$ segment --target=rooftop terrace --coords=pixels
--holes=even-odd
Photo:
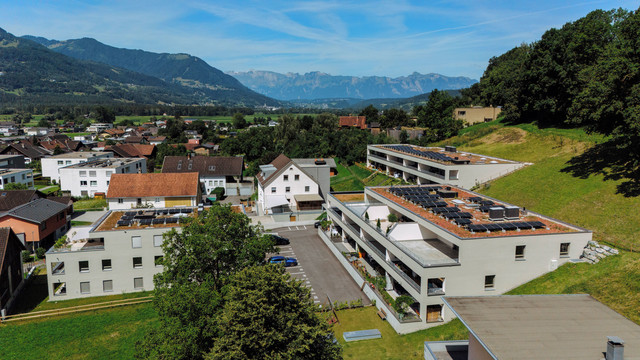
[[[114,153],[108,152],[86,151],[88,152],[73,152],[56,155],[49,157],[51,159],[74,159],[79,158],[83,159],[87,158],[87,159],[96,157],[100,156],[111,155]]]
[[[423,147],[412,145],[371,145],[374,147],[392,151],[395,152],[405,154],[435,162],[451,165],[452,164],[458,165],[489,164],[499,164],[516,163],[518,162],[466,152],[460,152],[455,149],[455,147],[448,147],[444,148],[438,147]]]
[[[573,232],[586,232],[586,230],[549,218],[519,208],[460,188],[450,186],[430,185],[428,186],[411,186],[366,188],[367,190],[379,195],[408,210],[437,226],[459,237],[464,238],[550,234]]]
[[[63,169],[76,169],[99,168],[115,168],[126,165],[135,163],[141,160],[141,158],[100,158],[95,160],[90,161],[67,166]]]
[[[197,209],[190,207],[182,207],[180,208],[158,209],[134,209],[127,211],[112,211],[108,213],[95,225],[94,232],[120,230],[128,230],[152,228],[164,228],[177,227],[186,220],[187,217],[192,217],[197,215]]]

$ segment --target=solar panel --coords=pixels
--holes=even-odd
[[[483,200],[481,197],[470,197],[469,196],[468,201],[475,203],[479,202]]]
[[[176,218],[166,218],[165,221],[166,225],[167,224],[177,223],[178,221],[178,219]]]
[[[446,207],[448,204],[446,202],[442,201],[441,201],[434,202],[435,206],[438,207]]]
[[[140,224],[143,225],[151,225],[153,219],[140,219]]]
[[[494,202],[489,200],[482,200],[478,202],[480,203],[478,204],[485,205],[494,205]]]
[[[192,213],[193,209],[189,208],[182,208],[181,211],[181,213],[188,214],[188,213]]]
[[[175,214],[180,213],[180,210],[178,209],[170,209],[168,210],[169,214]]]
[[[487,230],[484,225],[478,224],[474,224],[476,225],[468,225],[467,229],[472,232],[483,232]]]
[[[131,221],[125,220],[120,220],[116,222],[117,226],[129,226],[131,225]]]
[[[124,215],[127,216],[134,216],[138,213],[134,211],[127,211],[129,212],[125,212]]]
[[[546,226],[545,224],[539,221],[528,222],[533,227],[537,229],[541,228],[545,228]]]
[[[464,218],[469,219],[473,218],[472,214],[468,212],[460,212],[456,213],[458,214],[460,218]]]
[[[458,225],[467,225],[472,223],[473,222],[469,219],[465,218],[457,218],[453,221]]]
[[[165,220],[164,218],[155,218],[157,219],[152,219],[152,224],[155,225],[160,224],[164,224]]]
[[[498,223],[498,225],[502,227],[502,229],[510,231],[510,230],[514,230],[518,228],[517,227],[511,223],[507,223],[509,222],[505,223]]]

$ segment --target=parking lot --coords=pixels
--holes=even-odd
[[[364,293],[322,241],[318,235],[317,230],[312,226],[285,227],[273,230],[273,232],[290,240],[290,245],[279,246],[281,255],[298,259],[298,266],[286,268],[288,272],[296,278],[303,281],[311,290],[311,295],[315,303],[328,304],[327,296],[334,302],[352,301],[361,299],[365,305],[371,303]]]

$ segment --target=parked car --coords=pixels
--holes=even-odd
[[[288,245],[290,244],[290,240],[288,238],[280,237],[282,236],[271,234],[273,235],[270,235],[274,241],[276,245]]]
[[[298,263],[297,259],[291,257],[277,256],[273,256],[269,258],[268,263],[273,264],[284,264],[285,267],[297,266],[299,264]]]

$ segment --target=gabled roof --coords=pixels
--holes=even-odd
[[[3,276],[2,271],[4,268],[4,260],[7,256],[6,251],[10,242],[13,241],[18,245],[19,249],[26,250],[25,246],[22,243],[17,237],[10,227],[2,227],[0,230],[0,278],[4,277]]]
[[[278,177],[282,172],[291,166],[295,166],[310,178],[311,180],[316,181],[313,176],[306,171],[303,166],[295,162],[297,161],[306,159],[295,159],[293,160],[282,154],[275,159],[270,163],[276,170],[265,178],[262,172],[257,175],[258,180],[260,184],[263,188],[265,187]]]
[[[155,145],[151,144],[117,144],[110,146],[105,146],[105,151],[112,151],[117,155],[121,157],[148,157],[152,156],[155,149]]]
[[[41,198],[45,195],[36,190],[2,190],[0,193],[0,211],[8,211],[16,207],[27,203],[35,199]]]
[[[54,216],[67,208],[67,205],[54,201],[42,198],[41,198],[17,207],[1,215],[0,216],[4,216],[6,215],[39,224]]]
[[[197,172],[202,176],[238,176],[242,175],[243,167],[243,157],[224,157],[194,156],[190,157],[184,156],[165,156],[162,168],[162,173],[176,173]]]
[[[31,145],[28,141],[24,141],[16,144],[10,144],[4,149],[0,153],[5,154],[13,150],[19,153],[28,158],[33,159],[38,159],[46,155],[50,155],[51,152],[43,148]]]
[[[113,174],[111,177],[106,198],[129,198],[152,197],[197,196],[199,188],[199,176],[196,171],[191,173],[154,173],[132,174]]]

